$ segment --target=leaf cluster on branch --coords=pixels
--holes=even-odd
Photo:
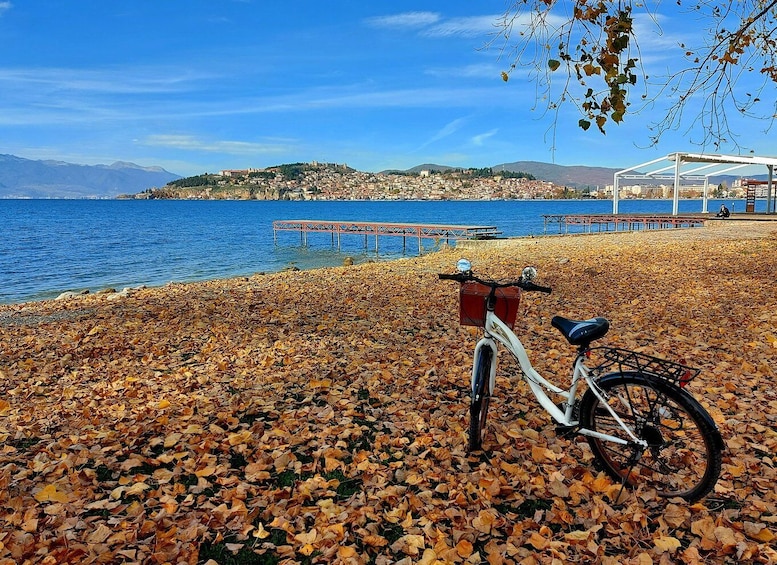
[[[498,26],[503,43],[502,50],[511,61],[509,70],[501,74],[506,82],[515,71],[530,69],[538,90],[538,102],[556,115],[562,104],[574,104],[581,115],[577,125],[585,131],[595,124],[598,131],[605,133],[607,125],[620,123],[629,115],[658,107],[663,114],[655,119],[651,141],[656,144],[667,130],[687,126],[700,145],[737,144],[738,133],[728,117],[733,113],[772,123],[777,112],[774,96],[769,94],[777,81],[777,1],[747,0],[740,2],[719,2],[712,0],[689,2],[681,0],[668,4],[628,1],[594,0],[519,0],[513,2]],[[671,60],[667,70],[650,73],[639,43],[649,43],[649,33],[663,38],[667,35],[662,26],[667,14],[686,23],[695,42],[676,39],[668,52],[661,53]],[[702,102],[687,116],[690,99],[700,97]],[[667,105],[660,103],[667,98],[673,101]]]

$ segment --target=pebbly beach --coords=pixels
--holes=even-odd
[[[94,294],[0,307],[0,563],[181,563],[540,563],[593,561],[608,563],[717,560],[724,555],[734,560],[765,563],[777,561],[777,460],[777,394],[773,385],[777,363],[776,222],[711,221],[705,228],[464,242],[417,258],[135,289],[120,295]],[[466,453],[469,371],[478,331],[458,324],[458,285],[436,277],[451,270],[462,255],[470,259],[476,271],[494,277],[516,277],[525,265],[537,266],[540,283],[553,288],[552,295],[523,294],[515,329],[541,374],[567,375],[575,352],[549,324],[555,314],[580,319],[603,315],[612,322],[605,343],[680,361],[703,369],[689,388],[714,417],[726,442],[721,479],[711,496],[691,506],[638,490],[620,505],[613,501],[620,488],[595,469],[586,443],[559,437],[516,376],[517,364],[503,356],[483,453]]]

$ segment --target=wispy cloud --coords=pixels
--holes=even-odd
[[[424,148],[434,143],[450,136],[454,134],[466,124],[466,118],[457,118],[447,124],[428,140],[422,144],[421,148]]]
[[[15,89],[30,87],[52,89],[67,91],[87,91],[99,93],[158,93],[180,91],[199,81],[215,78],[211,75],[207,76],[201,73],[177,72],[168,68],[138,68],[134,69],[118,68],[96,69],[46,68],[17,69],[0,68],[0,85],[6,84]]]
[[[4,12],[8,10],[12,7],[12,3],[9,1],[0,1],[0,16],[2,16]]]
[[[430,76],[445,78],[457,77],[458,78],[481,78],[502,80],[500,74],[504,67],[496,64],[487,63],[485,64],[476,64],[454,67],[441,68],[441,67],[427,69],[423,72]]]
[[[227,153],[235,155],[249,155],[281,153],[290,149],[293,145],[287,140],[280,140],[264,143],[224,140],[205,141],[194,136],[182,135],[166,135],[160,134],[150,136],[138,143],[142,145],[191,151],[221,153]]]
[[[429,37],[445,37],[456,36],[475,37],[493,34],[498,28],[498,23],[501,16],[497,15],[487,15],[483,16],[462,18],[455,18],[443,21],[422,31],[422,34]]]
[[[443,37],[458,36],[475,37],[492,33],[498,28],[497,24],[502,16],[496,15],[490,15],[471,17],[444,19],[442,15],[436,12],[429,12],[416,11],[370,18],[366,20],[368,25],[381,28],[418,31],[420,35],[428,37]]]
[[[375,27],[401,29],[426,27],[437,23],[441,18],[440,14],[433,12],[427,12],[416,11],[412,12],[407,12],[399,14],[369,18],[365,21],[370,25]]]
[[[474,136],[471,140],[474,145],[478,146],[482,146],[486,140],[492,137],[498,133],[498,127],[487,132]]]

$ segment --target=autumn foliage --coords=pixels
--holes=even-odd
[[[517,378],[515,362],[502,357],[484,452],[467,455],[468,381],[476,330],[458,326],[457,284],[436,279],[437,272],[450,272],[462,249],[400,261],[141,290],[115,301],[101,295],[0,307],[0,564],[15,563],[670,563],[777,562],[777,460],[777,393],[774,386],[777,349],[774,236],[746,239],[702,227],[671,238],[652,233],[529,239],[466,250],[476,270],[492,276],[515,276],[526,263],[538,266],[541,283],[555,288],[551,296],[524,295],[516,328],[542,374],[567,376],[574,352],[548,322],[555,313],[571,317],[608,316],[613,326],[606,343],[680,360],[704,370],[688,388],[715,417],[727,444],[721,478],[713,494],[693,506],[639,489],[616,502],[619,487],[595,469],[586,442],[555,437],[552,425]]]

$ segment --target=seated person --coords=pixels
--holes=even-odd
[[[728,208],[723,204],[723,206],[722,204],[720,210],[716,215],[716,217],[728,218],[730,216],[730,212]]]

